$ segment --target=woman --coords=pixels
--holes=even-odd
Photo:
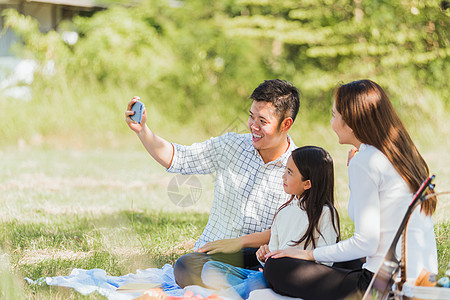
[[[428,166],[418,151],[384,91],[378,84],[369,80],[361,80],[342,85],[336,89],[331,124],[339,139],[339,143],[354,145],[360,152],[350,160],[348,172],[349,176],[350,197],[348,205],[348,212],[355,225],[355,231],[352,237],[333,245],[317,248],[313,250],[301,250],[292,248],[268,253],[264,274],[268,283],[277,293],[305,299],[341,299],[356,293],[364,292],[381,263],[400,224],[414,193],[429,173]],[[435,238],[431,216],[436,207],[436,198],[431,198],[413,212],[408,226],[407,255],[407,278],[416,278],[423,268],[437,274],[437,254]],[[329,267],[313,262],[341,262],[365,257],[366,261],[362,269],[351,270]],[[399,256],[401,247],[397,246],[397,253]]]

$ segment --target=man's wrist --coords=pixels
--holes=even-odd
[[[262,232],[253,233],[245,235],[240,237],[241,241],[242,248],[259,248],[261,245],[268,244],[270,240],[270,229]]]
[[[243,236],[236,238],[236,239],[239,244],[241,249],[245,248],[246,246],[246,239],[247,235]]]
[[[140,131],[139,131],[135,133],[139,136],[137,137],[142,137],[148,134],[150,131],[149,127],[145,124]]]

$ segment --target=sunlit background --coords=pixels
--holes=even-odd
[[[149,126],[158,134],[173,142],[189,144],[230,131],[245,133],[251,92],[265,79],[281,78],[292,82],[302,93],[300,114],[290,133],[297,145],[315,144],[327,148],[334,158],[336,171],[336,193],[347,234],[351,233],[351,222],[345,221],[348,192],[345,160],[348,148],[339,144],[329,125],[334,88],[337,84],[365,78],[374,80],[386,90],[417,145],[437,177],[439,191],[450,190],[450,90],[448,85],[450,72],[450,1],[420,0],[304,0],[211,0],[102,1],[84,0],[0,0],[0,192],[1,214],[0,244],[4,253],[0,262],[0,290],[40,299],[78,297],[73,294],[23,287],[22,277],[67,275],[73,267],[100,267],[115,275],[133,272],[138,268],[163,265],[188,250],[203,228],[212,198],[213,176],[201,177],[201,199],[191,207],[178,207],[170,201],[166,190],[172,177],[150,159],[136,137],[127,127],[123,115],[132,96],[139,95],[147,108]],[[442,196],[435,218],[441,273],[449,262],[450,200]],[[179,236],[173,240],[162,234],[155,237],[152,222]],[[170,214],[157,217],[162,223],[151,221],[157,212]]]

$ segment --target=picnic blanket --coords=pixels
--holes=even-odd
[[[118,287],[132,283],[151,283],[160,284],[163,291],[170,296],[184,296],[187,290],[192,291],[195,295],[199,295],[203,297],[207,297],[214,293],[214,291],[197,286],[193,286],[182,289],[176,284],[172,265],[166,264],[161,269],[155,268],[150,268],[142,270],[137,270],[135,274],[133,273],[121,276],[108,276],[105,270],[99,269],[83,270],[85,269],[73,269],[69,276],[43,277],[36,280],[25,278],[28,283],[36,285],[46,284],[52,286],[58,286],[72,288],[81,294],[86,295],[97,292],[110,300],[126,300],[133,299],[143,294],[143,292],[126,293],[116,291]]]
[[[303,300],[299,298],[294,298],[286,296],[283,296],[276,293],[271,289],[267,288],[268,289],[260,289],[252,291],[249,296],[248,300],[258,300],[262,299],[267,300]]]
[[[30,284],[39,285],[46,284],[52,286],[58,286],[72,288],[81,294],[86,295],[97,292],[110,300],[127,300],[134,299],[143,295],[143,292],[127,293],[117,291],[117,288],[128,284],[151,283],[160,284],[163,292],[167,295],[177,297],[186,296],[181,299],[192,299],[196,297],[201,300],[218,292],[198,286],[189,286],[183,289],[176,284],[172,265],[166,264],[160,269],[157,268],[139,269],[136,272],[121,276],[108,276],[105,270],[101,269],[93,269],[89,270],[79,269],[73,269],[69,276],[43,277],[36,280],[24,278]],[[280,300],[297,299],[278,295],[270,289],[263,289],[261,290],[256,290],[250,293],[249,300],[257,300],[261,299]],[[235,298],[225,297],[221,294],[219,299],[228,300]],[[210,299],[216,299],[215,297]]]

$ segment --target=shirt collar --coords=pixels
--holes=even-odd
[[[361,144],[360,145],[360,146],[358,150],[358,152],[361,152],[365,150],[366,148],[367,150],[368,145],[363,143]]]
[[[280,157],[275,160],[268,163],[266,164],[278,164],[284,166],[286,166],[287,162],[288,159],[291,154],[291,152],[297,148],[291,137],[290,137],[288,133],[287,138],[289,143],[289,147],[288,148]],[[248,147],[246,149],[247,151],[252,152],[256,155],[260,155],[259,154],[256,148],[254,148],[253,143],[250,143]]]

